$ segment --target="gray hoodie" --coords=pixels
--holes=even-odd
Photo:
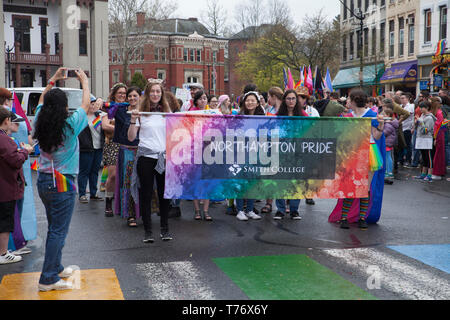
[[[418,120],[417,134],[417,138],[433,138],[433,133],[435,123],[437,119],[432,113],[428,113],[427,115],[422,115]]]

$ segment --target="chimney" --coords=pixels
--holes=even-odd
[[[189,21],[198,22],[198,19],[194,17],[192,17],[188,18]]]
[[[140,28],[144,26],[145,22],[145,14],[146,16],[145,12],[138,12],[136,13],[137,23],[137,27]]]

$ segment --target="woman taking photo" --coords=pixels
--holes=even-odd
[[[103,153],[103,163],[107,168],[108,176],[105,187],[105,215],[109,217],[113,215],[113,210],[112,203],[114,196],[115,187],[116,167],[120,145],[119,143],[113,141],[115,126],[115,121],[108,118],[108,114],[102,117],[102,128],[105,133],[105,143]],[[119,82],[118,84],[114,85],[108,98],[108,102],[122,103],[126,101],[127,93],[127,86]]]
[[[212,217],[208,214],[210,201],[209,199],[199,200],[195,199],[197,200],[193,200],[195,213],[194,215],[194,219],[199,221],[200,220],[204,219],[206,221],[212,221]],[[195,94],[193,99],[194,107],[189,110],[190,111],[205,110],[206,106],[208,102],[208,98],[206,94],[202,89]],[[200,201],[204,202],[203,203],[203,212],[201,212],[200,205]]]
[[[146,88],[139,109],[132,110],[130,126],[128,132],[128,137],[129,141],[134,141],[139,133],[139,144],[136,156],[136,161],[134,165],[131,185],[132,193],[134,200],[139,203],[139,208],[143,221],[145,233],[143,243],[154,243],[154,238],[152,234],[151,209],[151,202],[154,184],[154,180],[156,179],[158,197],[159,201],[160,223],[161,232],[160,236],[163,241],[168,241],[172,239],[169,233],[168,220],[169,200],[164,199],[165,177],[166,126],[166,122],[164,117],[160,115],[144,115],[140,116],[140,112],[172,113],[164,95],[164,89],[160,82],[155,81],[148,84]]]
[[[79,172],[79,151],[78,136],[88,125],[87,115],[90,105],[90,94],[87,76],[82,70],[75,70],[83,90],[82,105],[70,116],[68,110],[68,100],[66,94],[60,88],[52,89],[56,81],[65,79],[65,68],[60,68],[50,80],[41,96],[36,111],[35,131],[34,137],[39,143],[41,153],[39,159],[39,166],[37,188],[41,199],[45,207],[48,223],[48,229],[43,267],[39,282],[39,291],[72,289],[71,284],[60,279],[71,276],[73,271],[69,268],[65,269],[61,264],[62,252],[69,227],[75,203],[76,190],[68,187],[74,184],[76,176]],[[59,178],[56,182],[57,171],[66,183],[66,188],[60,188]]]
[[[300,116],[307,117],[308,115],[300,104],[299,99],[295,90],[287,90],[282,98],[282,103],[278,112],[276,116],[289,116],[291,117],[296,116]],[[286,203],[287,201],[283,199],[276,199],[276,205],[278,210],[274,216],[274,220],[279,220],[283,219],[287,212]],[[298,211],[301,200],[289,200],[289,210],[291,219],[296,220],[301,220],[301,218]]]
[[[260,98],[258,93],[254,91],[250,91],[243,96],[242,103],[242,108],[239,115],[253,116],[257,115],[264,116],[265,112],[260,103]],[[254,207],[255,199],[246,199],[246,212],[244,212],[244,199],[236,199],[236,205],[238,213],[236,218],[241,221],[247,221],[250,219],[256,220],[260,220],[261,216],[257,215],[254,211]]]
[[[115,127],[114,132],[113,142],[120,145],[117,162],[117,171],[115,191],[115,214],[127,219],[127,223],[129,227],[137,227],[137,217],[138,207],[131,195],[130,190],[132,169],[134,164],[137,148],[139,141],[138,137],[133,141],[128,141],[128,130],[130,126],[131,119],[131,115],[127,113],[127,108],[118,108],[114,116]],[[132,111],[138,109],[141,95],[141,90],[137,87],[129,87],[126,93],[127,101],[129,104],[128,111]],[[112,213],[107,216],[114,216]]]

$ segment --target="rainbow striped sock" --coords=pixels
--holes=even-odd
[[[368,211],[369,203],[369,199],[368,197],[366,198],[361,198],[360,201],[360,219],[365,219]]]
[[[353,205],[354,199],[344,199],[342,210],[341,218],[343,219],[347,219],[348,215],[348,213]]]

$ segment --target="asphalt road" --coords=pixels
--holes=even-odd
[[[367,231],[362,231],[355,225],[349,230],[341,230],[337,224],[328,224],[327,219],[336,202],[332,200],[316,200],[316,206],[307,206],[303,200],[300,207],[301,221],[290,220],[274,221],[271,215],[264,215],[261,221],[240,222],[234,217],[225,214],[225,204],[213,204],[210,210],[214,222],[193,221],[193,202],[182,201],[182,217],[168,220],[174,240],[163,243],[157,236],[154,244],[144,244],[142,240],[144,233],[141,220],[136,228],[129,228],[121,217],[105,218],[104,213],[104,202],[81,203],[77,202],[63,254],[63,265],[78,265],[82,270],[97,269],[114,269],[125,299],[206,300],[284,299],[279,290],[256,287],[263,284],[256,278],[257,274],[270,282],[271,277],[277,277],[276,284],[284,276],[291,276],[289,299],[328,299],[329,285],[316,281],[311,270],[346,283],[351,290],[360,290],[377,299],[401,300],[416,299],[450,299],[450,183],[444,180],[427,184],[411,180],[415,170],[402,169],[392,186],[386,185],[381,219],[377,225],[371,225]],[[43,206],[36,192],[38,239],[28,245],[34,252],[23,256],[23,262],[0,267],[0,278],[8,274],[40,272],[43,261],[47,224]],[[285,265],[278,260],[289,256],[305,258],[306,263],[298,276],[295,268],[282,275],[280,269]],[[238,259],[268,256],[268,260],[257,260],[254,268]],[[303,274],[308,274],[308,293],[301,291],[302,281],[295,283]],[[159,235],[159,217],[154,215],[154,234]],[[333,289],[338,295],[341,289],[336,285]],[[256,207],[261,208],[265,202],[258,202]],[[404,248],[412,250],[412,254],[405,253]]]

